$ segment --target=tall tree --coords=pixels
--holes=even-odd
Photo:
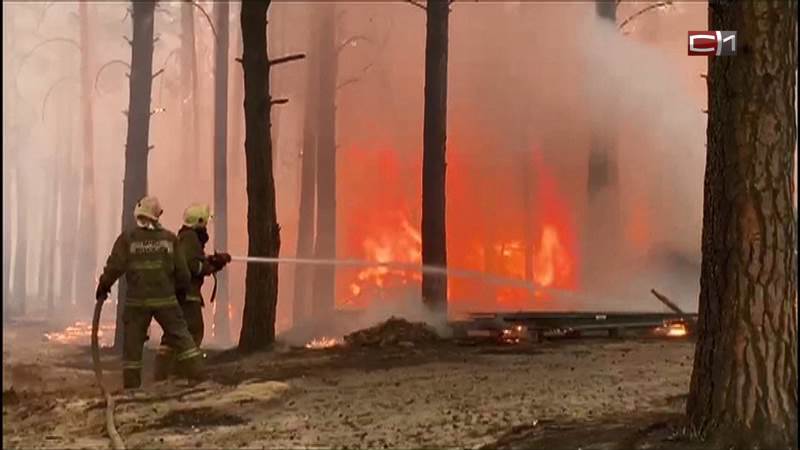
[[[11,266],[11,206],[12,162],[13,154],[9,137],[11,131],[7,120],[2,120],[3,130],[3,168],[3,204],[8,205],[3,210],[3,250],[3,321],[7,320],[10,312],[11,290],[10,270]],[[10,57],[11,53],[11,28],[14,21],[4,20],[2,32],[3,53],[8,58],[3,65],[3,111],[10,111],[12,90]],[[7,3],[2,3],[3,18],[11,17],[8,10]]]
[[[262,257],[278,257],[280,248],[280,228],[277,222],[276,201],[272,161],[272,147],[269,124],[271,105],[269,86],[270,63],[267,48],[267,13],[271,2],[266,0],[242,2],[240,14],[243,46],[243,55],[241,59],[244,75],[245,151],[247,171],[248,226],[248,255]],[[245,300],[239,344],[240,351],[247,352],[266,349],[274,342],[278,286],[278,267],[274,264],[248,264],[245,282]]]
[[[336,43],[335,2],[321,2],[317,6],[320,16],[318,21],[320,29],[318,36],[317,51],[318,70],[317,103],[317,176],[317,214],[315,256],[321,259],[332,259],[336,257],[336,109],[335,105],[338,62]],[[333,311],[335,303],[335,266],[319,266],[314,269],[312,315],[317,318],[324,317]]]
[[[198,110],[197,67],[195,37],[194,14],[192,0],[183,0],[181,4],[181,42],[180,57],[181,104],[182,136],[182,153],[184,161],[192,161],[191,172],[194,176],[198,169],[197,141],[196,137],[199,108]]]
[[[229,35],[229,3],[224,1],[215,4],[217,39],[215,49],[215,98],[214,121],[214,176],[215,246],[218,251],[228,251],[227,188],[228,184],[227,176],[228,104],[228,57]],[[227,274],[224,270],[216,274],[217,290],[216,305],[214,319],[216,337],[222,344],[227,344],[230,337],[228,314],[228,289]]]
[[[709,5],[709,30],[736,30],[739,52],[735,57],[710,57],[708,79],[708,120],[702,244],[701,288],[698,334],[687,412],[694,429],[715,442],[714,448],[769,449],[797,449],[797,236],[794,203],[794,156],[796,140],[797,1],[780,0],[735,2],[712,0]]]
[[[429,0],[426,7],[427,21],[425,64],[422,196],[422,215],[421,224],[422,246],[422,264],[445,267],[447,263],[446,232],[446,153],[447,85],[449,0]],[[424,273],[422,280],[422,298],[426,305],[439,316],[447,316],[447,277],[438,274]]]
[[[94,137],[93,104],[92,38],[90,27],[91,20],[90,13],[91,4],[87,2],[78,2],[80,26],[81,64],[80,69],[82,130],[83,142],[83,160],[81,206],[78,235],[82,237],[79,241],[80,255],[80,264],[83,269],[79,273],[78,294],[82,302],[90,301],[92,293],[97,262],[96,235],[96,206],[94,172]]]
[[[133,37],[131,43],[132,54],[131,59],[129,98],[129,109],[127,113],[127,136],[125,152],[125,168],[123,186],[122,225],[123,230],[132,229],[135,225],[133,211],[137,202],[147,194],[148,182],[148,164],[151,96],[153,71],[154,20],[155,0],[136,0],[132,4]],[[126,296],[126,284],[124,278],[120,280],[117,310],[117,318],[115,338],[115,349],[121,349],[122,341],[122,324],[123,308]]]
[[[316,61],[317,51],[311,51],[315,58],[310,61],[311,66],[307,69],[307,82],[305,96],[305,106],[303,128],[303,145],[301,155],[300,192],[298,230],[296,254],[297,258],[310,258],[314,252],[315,224],[316,186],[317,122],[316,107],[318,72]],[[295,271],[293,309],[293,325],[298,325],[308,318],[310,310],[312,296],[311,285],[313,269],[305,265],[297,265]],[[314,41],[314,27],[310,27],[313,43]]]
[[[29,225],[27,220],[28,210],[25,208],[27,191],[26,190],[26,175],[21,173],[22,167],[17,163],[14,173],[14,179],[16,186],[16,197],[15,201],[16,207],[16,246],[14,258],[14,277],[12,298],[16,299],[17,307],[15,313],[23,317],[26,313],[28,292],[27,287],[28,241],[28,229]]]

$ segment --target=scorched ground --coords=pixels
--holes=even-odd
[[[514,346],[436,344],[379,348],[284,349],[243,359],[231,354],[209,355],[212,380],[191,388],[178,382],[155,384],[150,381],[138,395],[121,395],[117,408],[118,426],[129,448],[392,448],[427,447],[471,448],[503,442],[511,433],[577,422],[590,423],[680,412],[688,385],[694,344],[681,340],[578,340]],[[3,444],[5,448],[108,448],[103,428],[102,410],[94,380],[87,344],[81,342],[64,344],[43,337],[42,325],[9,326],[4,333],[4,353]],[[106,354],[108,377],[119,384],[118,362]]]

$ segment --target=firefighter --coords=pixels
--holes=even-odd
[[[210,276],[221,270],[231,261],[231,257],[226,253],[205,254],[205,246],[209,239],[207,228],[209,221],[212,217],[209,206],[204,204],[192,204],[184,212],[184,223],[178,234],[179,246],[186,260],[191,276],[190,286],[186,296],[180,303],[190,333],[194,340],[195,344],[199,349],[204,336],[204,326],[203,313],[204,301],[201,290],[205,277]],[[156,380],[164,380],[171,371],[171,356],[169,347],[163,346],[157,358]],[[215,299],[212,294],[211,303]]]
[[[163,211],[157,198],[147,196],[138,202],[134,211],[136,226],[133,230],[125,231],[117,238],[97,286],[96,298],[100,303],[106,300],[114,282],[124,275],[127,283],[127,296],[123,311],[123,384],[125,389],[134,389],[141,386],[142,353],[150,322],[154,318],[162,328],[164,337],[162,342],[172,348],[187,377],[199,381],[202,377],[202,357],[189,332],[177,297],[184,297],[189,285],[190,275],[183,252],[179,250],[178,237],[160,226],[159,219]]]

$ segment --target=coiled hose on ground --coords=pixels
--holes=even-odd
[[[107,432],[114,450],[125,450],[125,445],[121,437],[116,428],[114,418],[114,400],[104,383],[100,359],[100,354],[98,334],[100,320],[103,302],[98,301],[95,305],[92,327],[91,341],[93,365],[96,379],[106,403],[105,418]]]

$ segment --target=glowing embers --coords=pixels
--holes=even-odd
[[[91,342],[91,334],[92,328],[91,323],[81,321],[77,321],[73,324],[68,326],[63,330],[49,333],[45,333],[45,337],[48,341],[63,344],[87,344]],[[115,324],[101,324],[98,330],[98,341],[101,346],[109,346],[113,344]]]
[[[654,333],[659,336],[671,337],[675,338],[684,337],[688,335],[689,331],[685,323],[680,321],[674,322],[667,322],[662,326],[655,329]]]
[[[328,337],[321,337],[313,339],[307,343],[306,343],[305,347],[309,349],[325,349],[340,345],[344,342],[340,339]]]

